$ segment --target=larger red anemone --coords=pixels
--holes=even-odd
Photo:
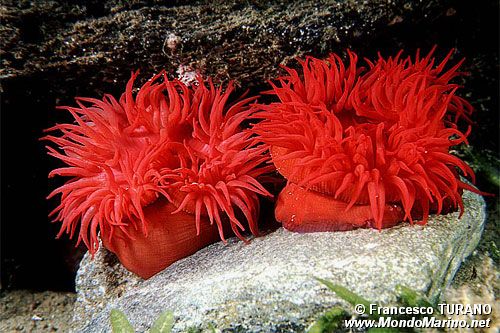
[[[133,74],[120,100],[106,94],[102,100],[90,98],[76,98],[78,107],[62,107],[74,117],[74,123],[56,125],[47,131],[59,131],[61,135],[48,135],[43,138],[56,145],[47,147],[49,154],[64,162],[65,166],[52,171],[48,177],[58,176],[69,177],[67,183],[51,192],[49,198],[60,195],[60,203],[51,214],[55,221],[62,221],[62,226],[59,235],[78,233],[78,242],[83,241],[93,255],[98,248],[98,231],[100,230],[104,245],[117,254],[126,267],[144,277],[150,276],[177,260],[216,240],[216,232],[224,240],[225,225],[243,240],[241,232],[247,229],[254,235],[258,234],[257,219],[259,204],[258,195],[271,196],[259,182],[259,177],[271,169],[264,164],[268,158],[264,153],[266,147],[255,143],[251,132],[243,129],[242,122],[252,113],[248,105],[256,98],[245,98],[229,104],[228,99],[234,87],[230,83],[225,92],[208,81],[208,86],[203,82],[194,87],[189,87],[178,81],[169,81],[164,73],[160,73],[143,85],[134,97],[133,86],[137,74]]]
[[[255,116],[263,120],[254,126],[254,131],[269,148],[277,170],[289,181],[279,197],[276,208],[277,219],[288,229],[299,231],[345,230],[360,227],[372,227],[381,228],[391,226],[403,220],[423,219],[424,224],[430,212],[442,213],[457,207],[463,208],[461,194],[463,189],[476,190],[461,180],[459,174],[473,178],[473,172],[464,162],[449,152],[451,147],[466,141],[467,134],[458,129],[457,122],[461,118],[467,119],[472,111],[470,104],[455,94],[458,86],[448,81],[460,74],[457,70],[461,62],[444,71],[452,52],[436,66],[432,50],[427,56],[401,59],[401,54],[385,59],[381,57],[375,62],[368,61],[367,69],[358,66],[356,55],[348,50],[349,64],[345,65],[338,55],[331,55],[326,61],[310,57],[301,62],[302,70],[301,76],[296,70],[284,67],[288,74],[280,78],[271,91],[280,101],[259,107],[261,111]]]

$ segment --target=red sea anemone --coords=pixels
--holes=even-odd
[[[331,55],[326,61],[310,57],[302,61],[302,76],[295,70],[284,67],[288,74],[280,78],[270,93],[278,98],[279,102],[259,106],[260,111],[254,116],[263,120],[254,126],[254,131],[269,148],[276,168],[289,182],[280,194],[276,207],[276,217],[289,230],[308,231],[347,230],[360,227],[385,228],[404,220],[422,219],[425,224],[430,212],[441,213],[463,206],[461,195],[463,189],[476,190],[461,180],[459,175],[474,177],[472,170],[460,159],[449,152],[451,147],[465,142],[470,128],[464,134],[456,124],[462,117],[467,121],[473,107],[457,94],[458,85],[448,82],[457,75],[460,63],[444,71],[452,52],[440,63],[436,65],[431,50],[428,56],[402,59],[401,54],[385,59],[381,57],[375,62],[368,61],[368,68],[359,67],[356,55],[348,50],[349,64],[345,65],[338,55]]]
[[[259,196],[271,196],[259,182],[259,177],[271,169],[264,164],[268,158],[264,153],[267,147],[256,144],[251,132],[242,128],[242,123],[251,113],[249,105],[255,98],[246,98],[229,104],[228,99],[233,89],[232,83],[224,92],[208,81],[208,86],[203,82],[194,87],[189,87],[178,81],[169,81],[164,73],[160,73],[143,85],[134,97],[133,86],[137,74],[133,74],[120,100],[106,94],[103,99],[77,98],[78,107],[62,107],[74,117],[74,123],[56,125],[47,131],[59,131],[61,136],[49,135],[43,138],[56,145],[47,147],[49,154],[67,164],[50,172],[49,177],[58,176],[69,177],[67,183],[51,192],[49,199],[60,194],[60,203],[50,215],[63,223],[59,234],[68,233],[71,237],[78,231],[78,242],[83,241],[92,255],[98,248],[98,230],[105,246],[116,253],[124,265],[146,279],[175,261],[188,255],[224,236],[225,225],[241,239],[246,224],[252,234],[258,235],[257,218],[259,207]]]

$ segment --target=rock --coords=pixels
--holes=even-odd
[[[364,45],[365,41],[405,24],[431,23],[431,17],[445,17],[449,6],[446,1],[432,0],[425,3],[413,3],[402,0],[388,2],[384,0],[360,1],[326,1],[322,3],[312,0],[296,2],[240,1],[174,1],[166,3],[159,1],[89,1],[78,6],[62,2],[42,0],[36,2],[20,1],[5,1],[3,8],[3,27],[0,31],[2,68],[0,72],[3,77],[34,75],[64,69],[73,75],[79,73],[85,77],[72,77],[88,84],[102,84],[102,80],[124,82],[132,69],[145,69],[149,75],[165,67],[172,74],[180,65],[188,65],[221,81],[236,80],[246,86],[275,77],[277,65],[307,52],[319,55],[357,45]]]
[[[207,0],[189,1],[181,0],[165,2],[150,0],[126,2],[119,0],[90,0],[77,6],[60,1],[42,0],[34,2],[5,0],[0,10],[4,21],[0,30],[0,77],[9,85],[32,78],[50,81],[49,94],[69,103],[75,95],[90,96],[121,92],[132,70],[142,69],[144,80],[164,68],[172,76],[187,67],[213,77],[217,83],[234,80],[244,88],[268,89],[265,81],[277,77],[280,64],[294,64],[294,58],[308,54],[322,58],[332,51],[341,53],[348,47],[365,56],[374,57],[379,50],[386,54],[393,54],[404,47],[413,54],[418,46],[428,51],[434,43],[442,46],[438,53],[445,54],[449,48],[458,46],[458,56],[477,57],[477,37],[471,25],[478,26],[474,18],[468,18],[472,8],[453,0],[434,0],[422,2],[374,0],[366,1],[313,0],[299,1],[215,1]],[[494,11],[494,5],[487,3],[480,8],[486,13]],[[36,91],[36,82],[28,82]],[[489,74],[480,77],[494,77]]]
[[[479,249],[472,254],[460,269],[449,288],[444,292],[444,297],[445,303],[452,304],[488,304],[492,305],[492,311],[486,315],[485,313],[466,314],[460,313],[454,313],[451,317],[455,320],[479,320],[483,319],[491,321],[488,329],[484,329],[484,333],[496,333],[500,332],[500,308],[498,298],[498,292],[500,277],[500,271],[490,256]],[[464,283],[464,278],[469,283]],[[485,229],[485,235],[489,230]],[[485,241],[483,236],[481,242]]]
[[[116,274],[116,266],[108,269],[105,260],[110,254],[99,254],[93,262],[87,255],[83,261],[77,284],[79,294],[75,314],[75,332],[99,332],[109,330],[109,310],[115,308],[121,309],[140,332],[145,331],[163,310],[172,310],[176,317],[175,331],[184,331],[189,327],[203,327],[212,322],[216,328],[233,332],[279,332],[304,330],[325,310],[342,301],[313,278],[320,277],[344,286],[372,301],[391,302],[396,300],[395,289],[397,284],[405,285],[423,293],[433,299],[440,297],[445,287],[449,285],[461,262],[472,252],[479,242],[485,221],[485,206],[483,198],[470,192],[464,192],[465,213],[459,219],[459,213],[432,217],[426,227],[405,224],[379,232],[375,230],[357,230],[348,232],[297,234],[282,229],[254,240],[247,245],[233,239],[226,247],[221,243],[214,244],[174,264],[149,280],[140,281],[121,271]],[[122,294],[115,292],[103,293],[101,288],[108,288],[110,283],[121,288]]]
[[[80,264],[75,283],[76,284],[77,298],[75,302],[75,309],[73,320],[75,324],[79,325],[82,319],[89,317],[92,313],[96,313],[104,309],[109,300],[119,298],[125,290],[139,285],[142,279],[134,274],[126,270],[120,263],[115,255],[107,250],[100,243],[100,249],[93,257],[87,252]]]
[[[70,328],[74,302],[76,297],[74,293],[59,292],[51,291],[35,292],[31,290],[3,290],[0,293],[0,332],[68,332]]]

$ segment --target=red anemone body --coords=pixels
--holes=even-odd
[[[402,59],[401,54],[387,59],[381,57],[375,62],[368,61],[367,69],[358,66],[357,56],[348,50],[349,64],[345,65],[337,55],[332,55],[325,61],[309,57],[302,61],[302,76],[296,70],[285,68],[289,75],[280,78],[271,91],[280,101],[267,105],[259,105],[260,112],[255,116],[263,120],[254,126],[254,131],[269,148],[276,168],[288,181],[288,185],[280,195],[276,208],[277,218],[290,230],[307,231],[344,230],[359,227],[385,228],[403,220],[422,219],[425,224],[430,212],[442,213],[457,207],[463,208],[461,194],[463,189],[475,189],[460,180],[459,173],[473,178],[473,172],[463,161],[449,153],[451,147],[466,141],[466,135],[458,129],[457,122],[462,118],[467,120],[472,110],[470,104],[455,94],[458,86],[448,82],[459,74],[457,70],[461,63],[443,71],[452,53],[436,66],[431,50],[428,56]]]
[[[106,247],[116,253],[127,268],[144,277],[149,277],[172,263],[215,241],[219,237],[225,241],[224,230],[230,230],[243,240],[241,232],[247,229],[254,235],[258,234],[257,219],[260,195],[271,196],[259,183],[259,177],[272,167],[264,165],[268,157],[264,154],[266,147],[255,143],[251,132],[242,128],[242,123],[251,113],[249,105],[255,98],[245,98],[229,105],[228,99],[233,89],[232,83],[224,92],[209,81],[207,86],[202,81],[198,86],[189,87],[178,81],[169,81],[164,73],[160,73],[143,85],[134,98],[133,84],[137,74],[132,75],[125,92],[119,100],[107,94],[103,99],[77,98],[78,107],[65,107],[76,121],[70,124],[59,124],[48,130],[62,132],[61,136],[49,135],[43,138],[55,144],[56,148],[48,146],[49,154],[63,161],[67,165],[54,170],[48,175],[69,177],[68,182],[51,193],[48,198],[61,194],[61,202],[51,214],[62,223],[60,234],[67,233],[72,236],[78,231],[78,242],[83,241],[93,255],[98,248],[98,229]]]

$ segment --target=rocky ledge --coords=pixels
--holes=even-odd
[[[210,324],[226,332],[270,332],[303,331],[323,312],[342,301],[313,278],[320,277],[344,286],[372,301],[391,302],[396,300],[395,288],[399,283],[421,292],[434,299],[440,296],[445,287],[449,285],[460,264],[477,246],[483,229],[485,218],[485,204],[483,198],[470,192],[464,192],[465,213],[460,217],[458,212],[431,218],[426,226],[412,226],[405,224],[380,232],[373,230],[358,230],[346,232],[299,234],[280,229],[247,244],[234,240],[225,245],[218,243],[201,250],[192,256],[179,261],[147,281],[137,278],[123,269],[111,253],[101,250],[93,261],[87,254],[82,262],[77,279],[78,296],[74,316],[74,330],[80,332],[109,332],[109,311],[114,308],[122,310],[139,331],[144,332],[164,310],[172,310],[176,316],[175,331],[183,331],[191,327],[202,328]]]

